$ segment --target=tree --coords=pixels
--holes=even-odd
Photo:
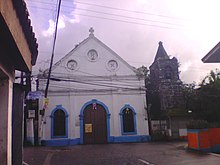
[[[197,96],[195,111],[195,118],[200,119],[206,120],[209,122],[219,122],[220,120],[220,78],[220,74],[219,70],[215,70],[217,71],[211,71],[210,74],[203,79],[199,86],[200,86],[197,90],[196,94]]]
[[[159,120],[163,119],[165,115],[163,111],[161,111],[161,106],[159,92],[157,86],[157,84],[151,81],[152,79],[150,74],[149,73],[146,77],[145,81],[145,85],[147,90],[147,92],[146,92],[148,104],[150,105],[150,111],[149,111],[151,119],[154,120]]]
[[[189,84],[184,84],[182,85],[183,93],[184,100],[185,106],[184,108],[188,111],[194,111],[195,107],[195,103],[197,98],[196,95],[197,97],[196,92],[196,85],[194,81],[193,83]]]

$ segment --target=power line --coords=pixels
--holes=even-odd
[[[93,16],[79,13],[73,13],[76,15],[82,16],[95,18],[114,21],[125,23],[140,25],[155,27],[160,28],[172,29],[177,30],[188,30],[183,28],[178,28],[166,26],[152,25],[154,24],[139,23],[137,22],[127,21],[116,19],[109,18],[97,16]],[[38,9],[48,10],[48,9],[40,7],[30,6],[28,7],[40,8]],[[66,11],[62,11],[66,13],[68,12]]]
[[[124,11],[132,13],[136,13],[141,14],[154,16],[167,18],[171,19],[180,20],[186,20],[182,18],[175,17],[164,15],[151,13],[144,11],[139,11],[131,10],[120,8],[106,6],[93,3],[83,2],[78,1],[62,0],[68,2],[73,2],[77,4],[82,4],[86,5],[99,7],[107,9],[117,10],[120,11]],[[55,5],[54,3],[50,3],[46,2],[38,1],[35,0],[34,2],[39,3],[51,5]],[[30,1],[29,0],[27,1],[32,2],[34,1]],[[66,5],[61,5],[64,6]],[[65,6],[68,7],[70,6]]]
[[[133,87],[137,87],[137,85],[134,85],[133,81],[132,83],[131,83],[123,81],[117,81],[101,80],[102,81],[96,80],[89,80],[89,82],[96,83],[97,85],[100,84],[105,85],[116,86],[120,86]],[[68,80],[71,81],[76,82],[74,81],[83,82],[88,82],[88,80],[82,80],[81,78],[81,81],[78,77],[74,79],[72,79],[68,77]],[[53,78],[66,79],[66,77],[52,76],[51,77]],[[142,86],[143,88],[144,86],[144,85]],[[142,85],[138,85],[140,86]]]
[[[137,13],[142,14],[150,15],[155,16],[168,18],[172,19],[181,20],[185,20],[185,19],[174,17],[164,15],[156,14],[151,13],[143,11],[138,11],[125,9],[113,7],[106,6],[92,3],[82,2],[78,1],[74,1],[74,3],[83,4],[94,6],[105,8],[110,9],[122,11]],[[70,2],[69,0],[65,0],[65,1],[69,1]]]
[[[64,79],[57,77],[58,78],[52,77],[49,79],[51,80],[60,82],[59,81],[71,82],[83,84],[98,86],[106,87],[115,88],[129,89],[132,90],[141,90],[139,89],[143,90],[145,88],[144,86],[140,87],[142,86],[138,87],[136,85],[136,88],[129,88],[129,86],[127,87],[119,86],[119,84],[114,85],[110,85],[101,83],[96,83],[85,81],[72,80],[68,79]]]
[[[139,20],[149,22],[163,23],[164,24],[173,25],[183,27],[183,25],[172,23],[168,22],[158,21],[147,19],[140,18],[127,16],[123,15],[110,13],[99,11],[97,11],[89,9],[85,9],[77,7],[75,8],[65,5],[62,5],[62,7],[71,9],[75,9],[79,10],[92,12],[95,13],[108,15],[113,16],[121,17],[131,19]],[[49,3],[37,1],[37,3],[47,4],[50,5],[54,5],[53,3]]]
[[[158,21],[147,19],[140,18],[127,16],[123,15],[116,14],[103,12],[92,10],[88,9],[84,9],[77,7],[75,9],[86,11],[92,12],[100,14],[105,14],[107,15],[121,17],[131,19],[139,20],[149,22],[161,23],[170,25],[174,25],[183,27],[183,25],[172,23],[168,22]],[[62,5],[65,7],[67,6]]]
[[[61,0],[59,0],[58,8],[56,22],[55,31],[53,44],[52,53],[50,65],[48,75],[47,82],[45,90],[45,98],[47,98],[48,91],[50,78],[52,66],[53,64],[54,53],[56,41],[57,31],[59,16],[61,3]]]
[[[156,27],[169,29],[182,30],[187,30],[183,28],[172,27],[168,26],[161,26],[152,24],[142,23],[132,21],[128,21],[112,18],[108,18],[100,16],[94,16],[93,14],[93,16],[85,14],[80,13],[76,13],[76,12],[73,14],[77,15],[89,17],[102,19],[114,21],[128,23],[140,25],[144,25],[149,26]],[[162,22],[156,21],[153,22],[160,23]]]
[[[112,81],[108,79],[103,79],[103,76],[101,76],[85,72],[82,73],[85,73],[92,76],[93,77],[100,78],[102,79],[94,79],[92,80],[90,79],[89,82],[95,83],[92,85],[99,85],[99,84],[104,85],[108,85],[112,86],[110,87],[119,85],[122,86],[133,87],[137,87],[137,85],[133,85],[133,82],[128,83],[130,82],[127,81],[131,79],[126,79],[125,81],[121,80],[115,79],[115,81]],[[86,83],[88,82],[88,79],[84,79],[86,78],[81,76],[81,80],[80,81],[80,77],[75,77],[75,75],[70,74],[66,74],[66,72],[64,77],[63,75],[62,77],[63,73],[52,72],[51,74],[51,78],[58,79],[56,80],[61,79],[63,82],[64,80],[72,82],[76,82],[80,83],[78,82]],[[76,71],[78,72],[82,72],[83,71]],[[92,78],[90,77],[85,77],[87,78]],[[109,76],[104,76],[107,77],[109,78]],[[62,65],[61,67],[63,67]],[[60,74],[61,76],[59,76]],[[131,81],[133,81],[132,79]],[[135,79],[134,81],[136,81]],[[140,84],[139,86],[141,86]],[[142,87],[144,87],[143,85]]]
[[[110,18],[99,16],[91,15],[80,13],[74,12],[75,15],[83,16],[88,17],[101,19],[114,21],[127,23],[139,25],[143,25],[148,26],[162,28],[178,30],[186,30],[188,29],[175,27],[169,26],[163,26],[154,24],[150,24],[131,21],[122,20],[120,19]],[[163,23],[164,24],[177,26],[181,27],[182,26],[183,28],[183,25],[177,24],[166,22],[150,20],[138,18],[126,16],[113,14],[109,13],[100,12],[96,11],[93,11],[93,12],[111,15],[112,16],[124,17],[124,18],[140,20],[147,22],[148,20],[148,22],[161,23],[159,24]],[[33,6],[29,5],[29,7],[34,8],[36,8],[44,10],[51,10],[51,9],[43,7]],[[66,13],[73,12],[71,11],[66,11],[62,10],[62,12]],[[85,9],[80,9],[83,10],[87,10]]]
[[[114,91],[116,91],[116,89],[119,93],[121,89],[121,93],[123,91],[131,91],[131,89],[127,88],[119,88],[113,89],[99,88],[100,89],[94,88],[88,88],[84,89],[86,88],[73,87],[67,86],[63,86],[51,84],[51,87],[55,87],[56,89],[58,88],[68,90],[69,93],[71,89],[75,92],[86,92],[90,91],[94,93],[95,90],[99,92],[101,91],[103,95],[103,92]],[[139,89],[136,90],[134,88],[134,90],[132,89],[133,92],[131,93],[134,94],[134,91],[138,92],[137,93],[137,94],[141,94],[140,93]],[[142,88],[142,93],[143,91],[145,92],[144,88],[143,90]],[[61,90],[64,92],[67,92],[63,90]],[[44,85],[43,83],[42,85]],[[130,92],[129,94],[131,94]]]
[[[58,76],[59,75],[63,75],[63,73],[51,72],[55,75],[52,75],[56,77],[57,75],[58,77],[59,78],[67,78],[68,75],[68,79],[71,79],[71,76],[75,77],[71,80],[75,80],[75,79],[79,80],[81,78],[77,77],[76,79],[75,75],[69,74],[64,74],[67,76]],[[97,78],[101,78],[101,80],[100,79],[98,80],[91,80],[89,81],[94,81],[92,82],[96,81],[98,82],[102,81],[103,84],[103,81],[109,81],[109,79],[108,80],[104,79],[103,80],[103,76],[93,74],[86,72],[81,71],[77,71],[77,72],[84,73]],[[124,83],[125,86],[127,84],[129,86],[135,86],[130,84],[132,83],[126,82],[130,79],[126,79],[126,81],[122,81],[122,80],[115,79],[115,81],[119,82]],[[112,84],[110,85],[114,84],[112,80],[111,83],[105,83],[108,84]],[[108,77],[109,78],[109,76],[104,76],[104,78]],[[80,77],[83,79],[85,78]],[[86,81],[88,81],[88,80],[83,80]],[[90,77],[85,77],[88,78]],[[84,81],[82,80],[80,80],[82,81]],[[123,85],[122,83],[121,85]]]

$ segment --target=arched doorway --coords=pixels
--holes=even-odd
[[[98,104],[94,103],[87,106],[84,111],[84,144],[106,144],[107,142],[107,133],[106,116],[106,112],[102,106]]]
[[[80,143],[83,144],[105,144],[109,142],[110,138],[110,114],[106,105],[101,102],[94,99],[93,101],[88,102],[82,107],[80,115]]]

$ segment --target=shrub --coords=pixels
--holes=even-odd
[[[210,128],[220,128],[220,122],[212,122],[214,123],[210,123]]]
[[[194,120],[190,121],[187,125],[187,129],[200,129],[209,128],[210,126],[210,125],[207,121],[203,120]]]
[[[155,130],[154,132],[153,130],[152,137],[152,141],[167,141],[169,136],[168,137],[168,132],[165,130]]]

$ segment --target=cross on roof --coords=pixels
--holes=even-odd
[[[90,35],[91,36],[95,35],[92,33],[94,33],[94,29],[92,27],[89,29]]]

